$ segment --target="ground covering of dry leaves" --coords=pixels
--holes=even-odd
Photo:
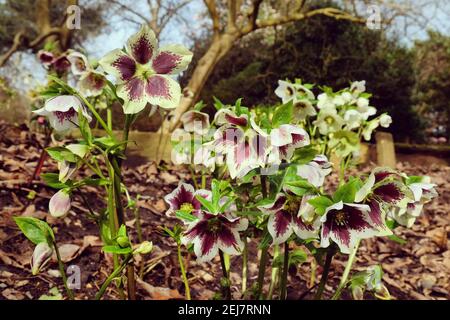
[[[44,271],[36,277],[31,275],[29,263],[33,248],[30,242],[22,235],[11,218],[18,215],[31,216],[46,220],[54,229],[63,259],[67,266],[76,265],[81,269],[81,289],[76,291],[76,299],[92,299],[102,282],[110,272],[112,264],[109,257],[102,253],[95,223],[86,218],[87,210],[80,198],[75,193],[71,213],[62,220],[53,219],[47,212],[48,202],[54,191],[37,179],[31,183],[27,182],[38,162],[43,137],[28,130],[27,126],[16,126],[0,123],[0,299],[37,299],[44,295],[54,295],[63,290],[56,262],[52,261]],[[416,165],[413,155],[401,158],[397,168],[411,174],[425,174],[430,175],[440,195],[426,206],[424,213],[411,229],[399,228],[395,234],[407,240],[407,244],[400,244],[388,239],[363,240],[355,265],[355,270],[362,270],[367,266],[380,263],[384,271],[383,279],[394,299],[449,299],[450,248],[447,236],[450,230],[450,166],[443,160],[430,157]],[[138,205],[144,239],[153,241],[154,249],[151,254],[136,260],[136,269],[140,277],[138,281],[138,299],[184,299],[184,291],[177,265],[176,244],[162,234],[161,225],[170,226],[177,222],[166,217],[163,196],[175,188],[180,180],[189,181],[190,175],[186,169],[169,166],[159,168],[153,163],[138,165],[128,162],[124,171],[124,179],[132,195],[141,194]],[[211,263],[197,264],[194,258],[187,255],[188,275],[194,299],[212,299],[219,290],[220,264],[215,260]],[[306,262],[290,272],[288,292],[288,299],[311,299],[313,290],[310,276],[312,259],[308,258]],[[325,294],[329,296],[336,287],[345,265],[346,256],[339,255],[333,261],[332,270]],[[232,269],[231,274],[233,298],[242,298],[241,291],[242,280],[239,257],[232,257]],[[97,190],[87,188],[88,201],[97,209],[103,208]],[[255,281],[258,271],[256,260],[249,259],[249,287]],[[131,237],[136,241],[135,216],[131,211],[127,213],[127,223],[132,229]],[[42,172],[56,172],[56,164],[47,159]],[[111,285],[104,298],[119,299],[118,291]],[[257,253],[256,243],[251,243],[249,257],[255,257]],[[370,171],[371,164],[357,171]],[[319,280],[322,268],[318,267],[317,272]],[[270,267],[265,275],[270,279]],[[350,298],[347,292],[342,298]]]

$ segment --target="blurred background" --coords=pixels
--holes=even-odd
[[[229,1],[219,0],[116,0],[104,1],[68,0],[64,1],[38,0],[0,0],[0,118],[11,123],[27,123],[35,98],[35,92],[46,83],[46,71],[37,58],[37,52],[51,42],[62,52],[72,48],[84,52],[92,59],[98,59],[110,50],[122,47],[128,37],[143,23],[149,24],[157,35],[161,43],[183,43],[194,52],[193,62],[180,80],[191,100],[188,105],[200,100],[210,105],[214,96],[227,103],[231,103],[241,96],[246,106],[267,105],[279,102],[274,93],[278,79],[301,78],[304,82],[330,86],[337,90],[347,86],[351,80],[367,80],[367,91],[373,93],[371,104],[383,112],[387,111],[393,118],[393,125],[389,128],[397,142],[437,144],[446,145],[450,135],[450,2],[441,0],[382,1],[244,0]],[[158,114],[149,119],[145,113],[138,123],[138,130],[156,132],[161,122]],[[67,17],[75,12],[80,14],[79,27],[68,28]]]

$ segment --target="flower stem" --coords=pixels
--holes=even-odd
[[[177,247],[178,259],[182,276],[183,281],[185,288],[186,298],[187,300],[191,300],[190,288],[189,285],[187,277],[185,268],[184,263],[181,252],[181,244],[179,243],[178,242]]]
[[[259,299],[263,299],[262,295],[263,285],[266,267],[268,254],[268,247],[265,247],[261,249],[261,255],[260,260],[258,277],[257,284],[256,298]]]
[[[271,271],[271,280],[269,288],[269,293],[268,291],[267,299],[271,300],[273,295],[273,291],[275,287],[277,284],[279,276],[279,271],[280,271],[278,267],[273,267]],[[279,245],[275,245],[274,248],[274,254],[273,258],[275,261],[279,255]]]
[[[316,293],[314,299],[317,300],[321,300],[323,292],[324,291],[326,282],[327,282],[331,264],[333,256],[334,256],[335,250],[334,246],[330,246],[327,252],[326,257],[324,268],[320,282]]]
[[[248,262],[248,243],[246,235],[244,238],[244,246],[242,256],[243,261],[242,262],[242,295],[245,296],[247,289],[247,282]]]
[[[95,108],[85,97],[80,94],[77,94],[78,96],[89,109],[92,113],[96,119],[107,133],[110,137],[114,137],[114,135],[112,131],[104,121],[95,109]]]
[[[289,264],[289,244],[287,240],[284,244],[284,252],[283,267],[283,271],[280,284],[280,300],[286,300],[287,296],[286,294],[287,292],[287,283]]]
[[[59,270],[62,278],[65,289],[70,300],[73,300],[74,298],[73,292],[69,287],[67,283],[67,278],[62,260],[60,255],[59,250],[55,241],[53,242],[53,246],[55,250],[58,262]]]
[[[223,281],[221,281],[224,299],[225,300],[230,300],[231,298],[231,286],[230,281],[227,270],[225,259],[222,250],[219,250],[220,261],[223,274]]]
[[[332,298],[332,300],[336,300],[340,298],[341,294],[347,283],[347,280],[351,270],[360,243],[360,239],[358,239],[355,246],[350,255],[343,273],[340,283],[335,293]]]
[[[104,282],[95,297],[96,300],[99,300],[104,294],[107,288],[113,279],[117,277],[124,269],[127,265],[130,259],[131,259],[131,255],[130,255],[126,258],[125,258],[121,265],[116,268],[115,269],[108,277]]]

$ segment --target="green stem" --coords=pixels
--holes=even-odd
[[[110,130],[112,130],[112,112],[111,107],[108,107],[107,110],[107,125]]]
[[[191,300],[190,288],[189,285],[183,260],[181,252],[181,245],[178,243],[177,245],[178,259],[182,276],[183,281],[185,288],[186,296],[187,300]]]
[[[268,291],[267,299],[271,300],[273,296],[273,291],[277,284],[279,275],[279,268],[277,267],[273,267],[271,271],[271,280],[269,288],[269,293]],[[274,248],[274,254],[273,259],[275,260],[279,256],[279,252],[280,250],[279,245],[275,245]]]
[[[230,300],[231,298],[231,285],[227,270],[225,259],[222,250],[219,250],[220,261],[223,274],[223,281],[221,281],[224,299],[225,300]]]
[[[116,268],[115,269],[108,277],[104,282],[95,297],[96,300],[99,300],[104,294],[107,288],[113,279],[117,277],[124,269],[127,265],[132,256],[130,254],[122,263],[121,265]]]
[[[63,282],[65,289],[70,300],[72,300],[74,299],[74,295],[72,291],[69,287],[67,283],[67,277],[65,272],[64,265],[61,258],[59,250],[55,241],[53,242],[53,246],[55,250],[58,262],[59,269]]]
[[[114,137],[114,135],[112,131],[104,121],[95,109],[95,107],[90,104],[88,100],[86,98],[79,94],[77,94],[78,96],[89,109],[96,119],[107,133],[110,137]]]
[[[194,169],[192,165],[189,165],[189,170],[190,168],[191,175],[194,185],[195,189],[198,190],[199,188],[198,182],[197,181],[197,177],[195,173]]]
[[[326,282],[327,282],[331,264],[335,251],[334,246],[330,246],[327,252],[326,257],[324,268],[320,282],[316,293],[314,299],[317,300],[321,300],[323,292],[324,291]]]
[[[248,243],[246,235],[244,238],[244,247],[242,255],[243,262],[242,263],[242,294],[245,298],[245,296],[247,289],[247,282],[248,262]]]
[[[262,298],[263,285],[266,267],[268,255],[268,247],[266,247],[261,249],[261,255],[260,260],[258,277],[257,284],[256,298],[258,299],[262,299],[263,297]]]
[[[281,280],[280,285],[281,286],[280,291],[280,300],[286,300],[287,296],[286,294],[287,292],[287,283],[289,264],[289,244],[287,240],[284,244],[284,254],[283,267],[283,271]]]
[[[347,280],[351,270],[360,243],[360,239],[358,239],[355,246],[350,255],[343,273],[340,283],[335,293],[332,298],[332,300],[336,300],[340,298],[341,294],[347,283]]]

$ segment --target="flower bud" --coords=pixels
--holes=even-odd
[[[138,245],[138,247],[134,250],[134,254],[146,254],[151,252],[152,250],[152,246],[153,246],[152,242],[146,241],[145,241]]]
[[[352,295],[354,300],[363,300],[364,298],[364,291],[362,287],[363,286],[356,285],[354,286],[352,286]]]
[[[31,263],[32,274],[34,275],[38,274],[41,269],[47,264],[51,257],[53,253],[53,249],[49,246],[47,242],[42,242],[37,245],[36,246],[31,259]]]
[[[384,284],[381,284],[381,285],[376,291],[375,295],[378,299],[385,300],[391,300],[391,296],[387,288]]]
[[[117,242],[121,248],[125,248],[130,246],[129,239],[127,236],[121,236],[117,237]]]
[[[57,218],[65,216],[69,211],[71,207],[70,195],[69,194],[65,189],[62,189],[55,194],[54,194],[50,200],[49,205],[49,211],[52,216]]]

